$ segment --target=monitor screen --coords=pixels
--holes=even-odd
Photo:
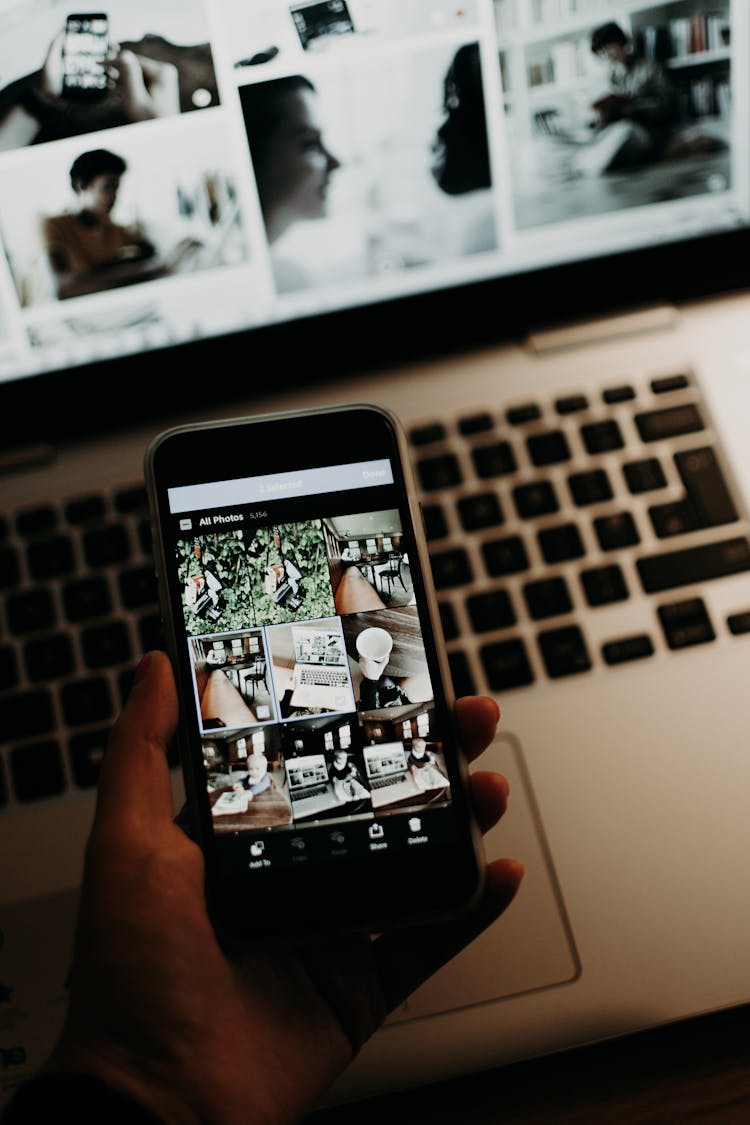
[[[107,22],[107,90],[68,92],[69,6],[57,0],[5,0],[0,14],[0,381],[7,381],[398,299],[746,227],[750,218],[750,163],[741,107],[747,103],[749,12],[739,0],[653,2],[594,0],[356,0],[304,3],[275,0],[111,0],[96,17]]]

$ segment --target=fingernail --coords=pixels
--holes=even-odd
[[[143,656],[138,665],[134,674],[133,687],[146,678],[152,661],[153,654],[150,651]]]

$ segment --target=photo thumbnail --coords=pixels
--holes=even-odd
[[[233,61],[235,68],[259,68],[271,63],[288,65],[304,54],[341,53],[379,43],[397,41],[435,31],[445,33],[454,28],[463,28],[477,22],[477,0],[458,5],[447,0],[411,0],[408,4],[395,0],[305,0],[280,5],[277,0],[260,0],[251,6],[244,0],[223,0],[222,9],[226,28],[230,30],[235,54]]]
[[[423,738],[417,737],[407,741],[397,741],[365,747],[364,756],[368,783],[371,789],[372,806],[376,812],[448,803],[450,796],[449,785],[442,749],[439,743],[429,743]]]
[[[354,712],[355,708],[340,620],[337,616],[319,621],[308,621],[298,624],[269,627],[266,632],[271,653],[272,669],[281,718],[288,719],[330,712]]]
[[[179,581],[183,589],[183,610],[188,633],[195,635],[238,630],[262,625],[334,616],[335,610],[320,520],[304,522],[249,531],[239,530],[203,534],[179,541],[177,545]]]
[[[252,632],[190,638],[191,658],[203,732],[226,728],[234,729],[275,721],[276,715],[267,655],[262,629]]]
[[[347,614],[415,604],[415,599],[408,554],[404,549],[400,517],[397,510],[327,518],[323,520],[323,530],[337,614]]]
[[[4,171],[0,188],[0,216],[9,264],[21,306],[30,307],[245,262],[247,250],[231,168],[233,161],[225,132],[204,119],[169,140],[169,161],[164,160],[165,139],[161,129],[127,132],[54,146]]]
[[[367,785],[365,768],[356,714],[346,716],[326,717],[287,724],[281,730],[282,746],[286,767],[294,821],[371,814],[370,792]]]
[[[420,47],[412,52],[371,51],[355,60],[337,59],[335,65],[302,66],[299,72],[240,86],[239,95],[277,291],[284,292],[392,274],[496,249],[497,243],[479,44]],[[304,156],[299,159],[299,138],[303,138]]]
[[[291,824],[292,811],[277,727],[256,729],[249,728],[230,733],[216,731],[202,743],[208,791],[215,832],[233,832],[252,829],[265,829]]]
[[[160,0],[158,6],[145,0],[113,0],[97,11],[78,11],[65,0],[26,0],[5,5],[0,18],[0,72],[6,80],[0,92],[0,151],[65,138],[204,109],[220,102],[210,42],[205,0]]]
[[[414,607],[353,614],[341,619],[357,708],[361,714],[374,718],[390,714],[400,717],[415,705],[432,701],[433,693],[417,611]]]
[[[514,12],[506,0],[495,0],[505,47],[501,54],[513,199],[517,225],[522,229],[729,190],[731,183],[732,113],[731,109],[732,45],[731,7],[727,0],[710,7],[690,0],[638,5],[636,9],[612,13],[610,4],[591,3],[587,23],[578,11],[556,21],[548,36],[540,14]]]

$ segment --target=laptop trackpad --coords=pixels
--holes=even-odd
[[[525,875],[516,898],[504,915],[469,947],[421,987],[401,1009],[391,1015],[390,1023],[447,1011],[551,986],[576,979],[579,970],[576,951],[553,870],[548,859],[542,828],[525,774],[519,743],[511,734],[502,734],[481,758],[482,769],[495,769],[507,775],[511,788],[509,809],[498,825],[485,838],[487,857],[492,859],[508,855],[524,862]]]

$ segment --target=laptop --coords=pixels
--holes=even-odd
[[[671,51],[655,63],[678,111],[661,137],[587,118],[612,66],[589,49],[594,30],[613,20],[610,3],[412,0],[408,5],[350,0],[333,21],[275,0],[111,0],[108,36],[166,69],[169,97],[143,102],[136,121],[119,79],[103,99],[60,101],[43,64],[69,13],[58,0],[5,0],[0,9],[0,400],[5,425],[3,451],[0,809],[1,888],[0,1085],[3,1095],[41,1064],[62,1023],[80,866],[106,737],[141,652],[161,641],[140,466],[149,438],[176,422],[346,401],[373,401],[396,411],[409,432],[456,692],[492,693],[502,706],[502,727],[482,763],[510,777],[510,810],[487,840],[488,854],[521,857],[527,873],[516,901],[494,927],[392,1015],[328,1096],[341,1103],[580,1045],[743,1003],[750,997],[746,697],[750,619],[749,319],[750,165],[745,118],[750,31],[746,4],[717,0],[711,24],[700,3],[621,4],[620,32],[637,52],[650,25],[667,30]],[[259,99],[296,74],[309,82],[284,85],[305,124],[300,160],[319,177],[280,214],[260,189]],[[532,123],[543,109],[559,110],[562,127],[599,129],[618,160],[599,175],[580,175]],[[208,244],[212,230],[223,231],[211,265],[170,273],[161,260],[182,237]],[[90,265],[101,232],[127,253]],[[104,176],[116,196],[108,211],[94,191]],[[123,161],[104,163],[75,161],[101,149]]]
[[[291,626],[295,661],[293,674],[294,688],[290,702],[292,707],[332,711],[343,711],[354,709],[349,677],[346,668],[346,658],[340,629],[310,628]]]

